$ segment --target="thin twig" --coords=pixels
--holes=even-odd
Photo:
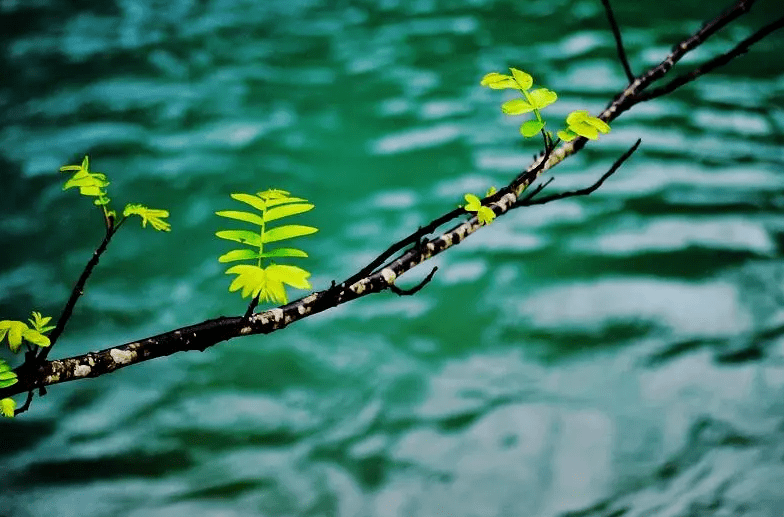
[[[421,282],[414,287],[409,289],[402,289],[393,284],[392,283],[389,287],[390,290],[399,296],[408,296],[416,294],[420,290],[431,281],[435,273],[439,269],[436,265],[431,271]]]
[[[588,195],[597,190],[604,182],[607,179],[617,171],[621,166],[637,149],[642,141],[639,138],[634,145],[615,161],[608,171],[604,173],[600,179],[591,186],[575,191],[564,192],[536,199],[531,196],[531,198],[522,200],[515,204],[515,208],[522,206],[528,206],[539,205],[570,197]]]
[[[670,93],[680,87],[717,68],[726,64],[736,57],[748,52],[751,46],[766,36],[774,31],[784,27],[784,16],[763,27],[739,43],[731,50],[713,58],[707,61],[690,72],[678,76],[665,85],[641,94],[637,98],[638,101],[647,101]]]
[[[27,411],[29,408],[33,399],[34,394],[34,390],[29,390],[24,404],[18,408],[14,410],[14,416],[21,414]]]
[[[615,19],[612,8],[608,0],[601,0],[606,12],[607,17],[613,33],[616,45],[619,59],[620,60],[626,74],[629,84],[630,84],[636,79],[630,67],[623,43],[619,27]]]
[[[50,345],[41,349],[36,359],[39,362],[44,362],[64,330],[67,323],[71,316],[76,303],[83,293],[85,285],[93,270],[98,263],[102,254],[106,251],[109,243],[119,227],[119,225],[112,228],[107,228],[105,235],[101,243],[91,257],[71,292],[71,294],[59,318],[55,327],[49,336]]]
[[[243,318],[247,320],[253,313],[259,302],[259,295],[256,295],[250,303],[243,317]]]

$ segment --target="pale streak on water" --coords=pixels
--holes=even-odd
[[[612,133],[554,170],[553,191],[590,185],[638,136],[644,144],[624,168],[594,195],[513,213],[432,262],[441,268],[434,281],[415,297],[375,296],[306,320],[281,333],[232,341],[204,353],[179,354],[93,380],[56,387],[23,418],[0,425],[0,515],[244,516],[248,515],[377,516],[780,516],[784,511],[784,309],[783,235],[784,79],[782,38],[775,36],[725,71],[707,77],[675,96],[638,106],[615,123]],[[0,209],[0,317],[23,318],[32,307],[54,314],[100,235],[96,215],[72,192],[61,193],[57,168],[90,153],[94,166],[110,175],[114,198],[170,208],[174,232],[164,236],[127,228],[107,252],[55,355],[79,354],[243,309],[214,258],[227,250],[211,234],[220,227],[212,212],[231,207],[229,192],[282,186],[317,203],[311,219],[322,231],[303,243],[317,289],[352,273],[395,239],[462,202],[462,195],[500,185],[529,161],[536,148],[520,144],[516,123],[498,112],[506,94],[477,87],[483,73],[516,65],[559,93],[560,101],[549,110],[552,123],[573,109],[599,110],[624,83],[599,1],[369,1],[337,4],[324,1],[124,1],[64,3],[0,1],[3,81],[0,85],[0,174],[5,200]],[[719,9],[701,2],[634,2],[617,6],[634,70],[658,62],[676,40]],[[713,39],[685,62],[696,64],[781,13],[775,1],[761,0],[743,24]],[[416,270],[399,281],[408,286],[425,273]]]

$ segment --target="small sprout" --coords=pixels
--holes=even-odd
[[[496,187],[494,186],[490,186],[492,187],[489,187],[486,193],[485,197],[488,197],[494,195],[497,191]]]
[[[594,140],[598,139],[600,133],[606,134],[610,131],[610,127],[607,123],[596,117],[591,116],[588,111],[583,110],[573,111],[566,118],[567,130],[558,131],[558,136],[563,140],[568,142],[579,136]]]
[[[465,210],[469,212],[476,212],[480,224],[490,224],[495,219],[496,215],[492,209],[486,206],[483,206],[479,198],[473,194],[467,193],[464,197],[467,203],[464,207]]]
[[[91,172],[89,169],[89,157],[85,155],[81,165],[71,165],[60,167],[60,172],[74,172],[73,176],[64,184],[63,190],[67,190],[71,188],[79,188],[80,194],[89,197],[95,197],[94,204],[100,206],[104,206],[108,204],[110,200],[107,195],[105,188],[110,184],[105,175],[101,173]]]
[[[138,215],[142,220],[142,227],[145,228],[148,221],[155,230],[167,232],[171,230],[171,225],[162,219],[170,216],[168,210],[156,209],[152,209],[140,204],[127,204],[123,212],[123,216],[127,217],[131,215]]]
[[[9,418],[13,418],[15,413],[16,404],[14,400],[10,398],[4,398],[0,400],[0,412],[4,416]]]

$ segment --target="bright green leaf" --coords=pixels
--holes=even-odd
[[[486,86],[492,89],[503,89],[512,88],[517,89],[518,85],[512,76],[504,75],[496,72],[492,72],[485,75],[480,83],[482,86]]]
[[[546,88],[540,88],[527,93],[527,98],[536,109],[542,109],[551,104],[557,100],[557,94],[554,92]]]
[[[158,209],[152,209],[140,204],[127,204],[122,214],[127,217],[131,215],[138,215],[142,220],[142,228],[146,227],[148,221],[154,229],[160,231],[171,231],[171,225],[162,219],[170,216],[168,210]]]
[[[260,256],[262,258],[272,258],[293,257],[306,258],[309,256],[303,251],[298,249],[292,248],[278,248],[267,252],[261,253]]]
[[[41,334],[36,330],[32,329],[28,329],[23,332],[22,337],[27,341],[40,347],[47,347],[51,344],[49,338]]]
[[[220,238],[237,242],[257,247],[261,247],[262,243],[261,235],[258,233],[246,230],[224,230],[222,231],[218,231],[215,235]]]
[[[487,197],[491,196],[497,192],[497,190],[495,186],[491,186],[487,191],[485,197]]]
[[[464,207],[465,210],[470,211],[477,211],[481,206],[481,202],[478,197],[473,194],[468,193],[464,195],[464,199],[465,199],[467,203]]]
[[[306,212],[314,208],[314,204],[304,203],[294,203],[292,204],[287,204],[268,209],[264,215],[264,221],[268,222],[285,217]]]
[[[234,199],[250,205],[260,211],[266,210],[267,206],[263,200],[257,196],[243,193],[232,193],[231,196]]]
[[[486,206],[483,206],[478,209],[477,214],[478,219],[481,224],[489,224],[495,219],[496,215],[491,208]]]
[[[219,262],[223,263],[241,260],[257,259],[260,258],[260,254],[257,251],[249,249],[240,249],[236,250],[233,250],[219,257],[218,260]]]
[[[539,133],[544,126],[544,122],[537,120],[531,120],[526,122],[521,125],[520,130],[521,134],[526,137],[531,137]]]
[[[527,73],[522,71],[515,68],[510,68],[515,81],[521,90],[527,90],[532,87],[533,81],[532,76]]]
[[[508,115],[517,115],[531,112],[535,109],[529,102],[524,99],[513,99],[502,104],[501,108],[504,113]]]
[[[567,142],[571,141],[577,137],[577,134],[567,129],[568,130],[561,130],[557,132],[557,136],[562,140],[566,142]]]
[[[316,232],[319,230],[313,227],[300,225],[285,225],[283,226],[277,227],[270,230],[266,231],[262,238],[262,243],[269,243],[287,239],[311,234]]]
[[[219,211],[215,214],[222,217],[243,221],[261,226],[264,224],[264,219],[258,215],[249,212],[239,211]]]
[[[4,398],[0,400],[0,411],[4,416],[9,418],[13,418],[15,412],[16,404],[14,400],[10,398]]]
[[[309,272],[296,266],[284,265],[279,265],[275,264],[267,267],[266,269],[268,277],[272,279],[278,280],[291,286],[300,289],[312,289],[311,285],[307,280],[310,276]]]

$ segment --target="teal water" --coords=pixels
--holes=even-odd
[[[553,170],[552,192],[589,185],[638,137],[643,146],[621,171],[594,195],[514,212],[431,262],[440,268],[432,283],[412,298],[382,293],[305,320],[282,332],[233,340],[201,353],[178,354],[95,379],[55,386],[20,419],[0,422],[0,515],[7,516],[691,516],[784,515],[784,131],[784,41],[776,33],[740,60],[669,97],[637,107],[616,122],[612,133]],[[101,235],[98,215],[73,191],[62,193],[58,167],[90,154],[95,169],[110,174],[113,199],[170,208],[173,231],[166,236],[128,226],[110,246],[54,355],[76,355],[245,309],[215,258],[229,248],[211,235],[222,225],[212,212],[233,207],[228,193],[283,187],[316,203],[317,209],[301,218],[322,230],[302,243],[318,290],[353,273],[387,245],[461,202],[463,193],[505,183],[538,149],[520,143],[515,120],[506,120],[497,108],[505,94],[477,86],[483,73],[518,65],[561,96],[550,110],[552,121],[577,108],[599,111],[625,83],[599,1],[508,2],[491,0],[338,2],[313,0],[0,2],[0,178],[5,200],[0,206],[0,316],[22,320],[32,308],[56,315]],[[614,2],[635,71],[660,61],[672,45],[721,9],[695,0],[675,2]],[[782,12],[779,1],[760,0],[754,11],[685,60],[687,66],[720,52]],[[430,269],[421,267],[399,281],[410,286]]]

